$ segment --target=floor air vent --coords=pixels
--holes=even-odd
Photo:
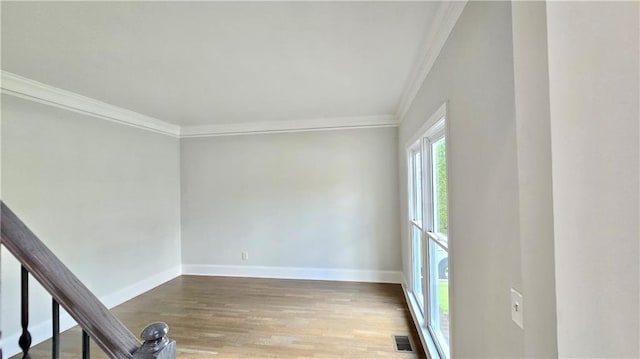
[[[408,336],[398,335],[394,335],[393,337],[394,341],[395,349],[398,352],[412,352],[414,351],[411,344],[410,340]]]

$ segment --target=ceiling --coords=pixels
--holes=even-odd
[[[362,116],[395,115],[423,60],[428,35],[440,6],[440,2],[2,2],[2,70],[181,126],[194,126],[319,119],[335,119]]]

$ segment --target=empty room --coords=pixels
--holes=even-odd
[[[1,207],[0,358],[196,358],[640,358],[640,2],[627,1],[1,1],[0,199]]]

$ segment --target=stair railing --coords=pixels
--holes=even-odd
[[[0,201],[0,214],[1,242],[16,258],[21,264],[21,321],[22,331],[19,341],[23,359],[30,359],[31,335],[28,329],[29,323],[29,292],[28,283],[30,274],[39,282],[52,297],[52,359],[60,358],[60,336],[59,307],[63,307],[82,329],[82,358],[86,359],[90,357],[90,338],[111,358],[118,359],[176,359],[176,342],[167,337],[168,325],[162,322],[151,323],[141,332],[142,345],[136,338],[106,307],[40,240],[4,203]]]

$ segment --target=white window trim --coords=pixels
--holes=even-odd
[[[429,117],[429,118],[415,133],[405,144],[405,147],[407,150],[411,148],[413,144],[426,135],[428,135],[436,131],[428,131],[439,121],[444,118],[447,118],[447,101],[438,108],[434,114]],[[443,120],[441,126],[445,126],[445,135],[448,135],[448,129],[446,125]]]
[[[415,287],[417,279],[414,275],[415,244],[413,238],[413,231],[415,226],[420,231],[420,243],[424,242],[423,234],[424,230],[424,208],[421,209],[421,213],[420,224],[415,219],[417,205],[414,197],[411,192],[415,189],[415,171],[414,154],[417,150],[421,155],[421,162],[423,162],[422,151],[422,143],[413,143],[406,148],[407,169],[409,174],[408,178],[409,204],[408,208],[409,220],[409,234],[410,262],[411,272],[409,276],[410,281],[409,286],[411,295],[417,305],[417,312],[424,317],[426,313],[426,309],[424,305],[426,297],[424,283],[422,283],[422,298],[418,298],[415,294]],[[426,266],[424,251],[422,251],[422,258],[423,278],[425,274]],[[424,190],[424,172],[421,175],[421,194]]]
[[[413,180],[412,176],[408,176],[407,186],[408,210],[409,230],[408,234],[411,252],[409,253],[412,271],[409,275],[409,288],[405,288],[411,312],[418,327],[418,331],[429,358],[436,359],[442,358],[439,346],[433,336],[427,322],[426,307],[424,312],[418,303],[419,299],[413,295],[413,251],[412,228],[415,224],[412,219],[413,206],[412,201]],[[423,138],[444,136],[446,139],[446,158],[448,172],[450,161],[449,118],[447,110],[447,102],[444,102],[425,122],[405,144],[407,163],[407,175],[413,172],[413,167],[411,152],[416,143],[420,140],[420,147],[424,146]],[[453,320],[453,307],[452,262],[449,261],[449,331],[450,335],[449,342],[449,358],[454,357],[453,348],[454,335]],[[423,196],[425,189],[427,176],[423,172],[422,177],[423,186],[422,190]],[[425,208],[422,208],[422,222],[424,226],[430,225],[425,222]],[[451,257],[451,248],[447,244],[446,248],[450,259]],[[448,219],[451,211],[451,203],[448,202]],[[428,244],[428,238],[423,238],[424,246]],[[442,246],[441,240],[434,240],[436,244]],[[423,293],[423,297],[427,299],[428,293]],[[423,291],[428,290],[423,284]],[[447,176],[448,183],[451,176]],[[428,273],[424,273],[425,278]]]

